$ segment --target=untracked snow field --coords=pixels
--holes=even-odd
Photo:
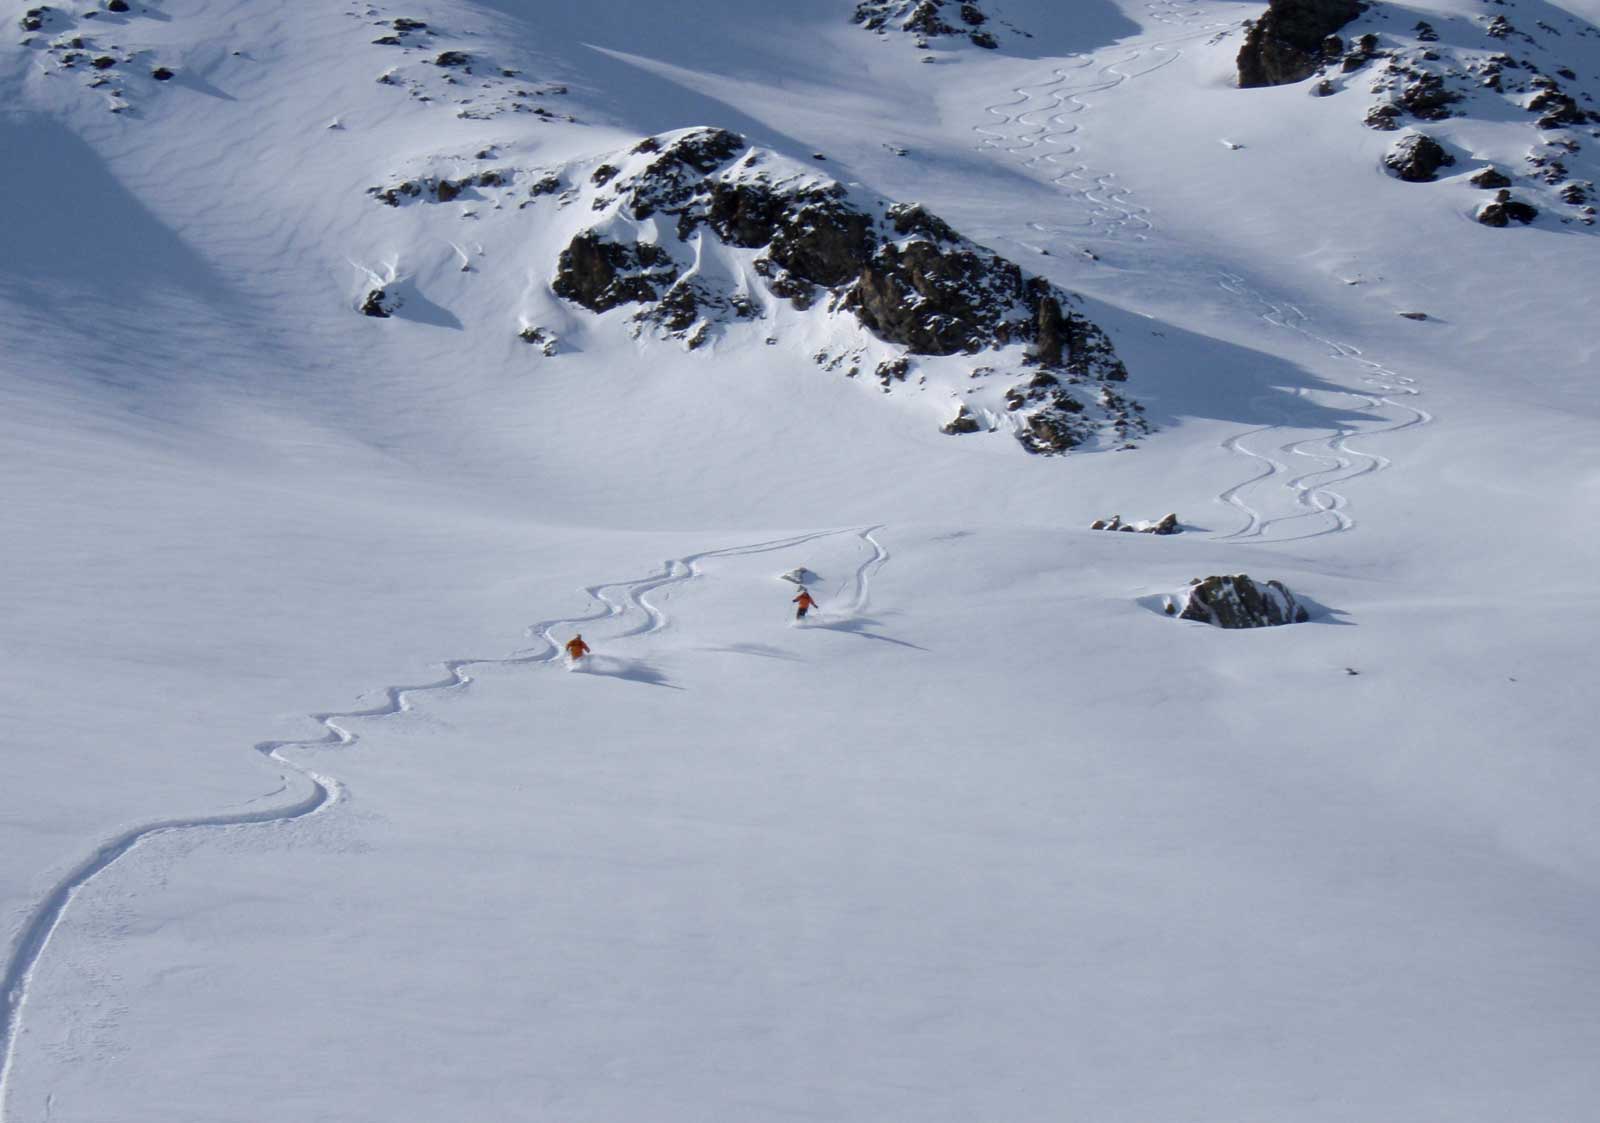
[[[1576,222],[1493,229],[1472,222],[1474,161],[1520,162],[1528,122],[1460,117],[1431,125],[1464,159],[1437,184],[1389,178],[1361,90],[1236,89],[1231,70],[1250,3],[1008,0],[999,51],[872,33],[850,23],[851,6],[433,1],[398,6],[133,0],[129,15],[63,3],[48,28],[0,44],[0,266],[0,1123],[827,1120],[1233,1122],[1600,1120],[1600,773],[1591,732],[1600,480],[1596,233]],[[367,189],[493,148],[520,169],[569,163],[695,124],[728,127],[861,188],[923,203],[965,234],[1076,293],[1114,342],[1155,432],[1131,450],[1032,458],[1007,433],[941,434],[960,391],[848,378],[813,360],[855,327],[778,302],[694,352],[556,299],[548,212],[464,200],[385,208]],[[1229,633],[1165,615],[1193,577],[1238,573],[1285,582],[1310,608],[1307,624]],[[1600,84],[1600,9],[1511,0],[1494,12],[1566,28],[1560,48]],[[434,42],[494,59],[481,88],[376,37],[398,17],[426,20]],[[1385,34],[1482,16],[1478,0],[1421,0],[1372,24]],[[1089,531],[1093,518],[1152,519],[1172,510],[1186,529],[1173,537]],[[805,566],[821,610],[797,623],[784,573]],[[392,319],[357,313],[374,282],[406,295]],[[515,336],[525,323],[556,326],[562,345],[547,358]],[[60,67],[73,35],[114,65]],[[595,654],[570,669],[556,653],[579,630]],[[520,81],[555,117],[506,110]]]

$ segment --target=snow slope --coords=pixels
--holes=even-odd
[[[1598,493],[1594,235],[1553,221],[1495,231],[1473,222],[1468,161],[1439,184],[1400,184],[1380,167],[1392,135],[1362,128],[1367,98],[1232,87],[1242,3],[985,4],[1011,28],[998,50],[872,34],[849,22],[853,5],[421,3],[397,7],[162,0],[119,15],[76,4],[0,49],[0,146],[24,172],[0,184],[0,509],[6,514],[0,946],[5,948],[0,1119],[259,1119],[261,1102],[322,1119],[487,1118],[1583,1119],[1594,1113],[1595,774],[1583,715]],[[762,323],[694,352],[562,305],[547,289],[562,234],[475,198],[389,209],[365,192],[398,173],[504,161],[555,167],[696,124],[729,128],[864,192],[924,203],[966,235],[1088,299],[1157,431],[1136,450],[1035,459],[1008,442],[940,435],[949,397],[848,379],[812,361],[828,332],[767,347]],[[1241,571],[1282,580],[1316,609],[1309,625],[1237,634],[1167,620],[1160,605],[1193,576]],[[1511,161],[1529,125],[1464,117],[1428,126],[1460,152]],[[781,573],[803,563],[819,574],[820,620],[794,628]],[[1189,528],[1173,538],[1088,532],[1093,517],[1153,518],[1171,509]],[[1388,21],[1476,27],[1482,4],[1426,0]],[[1511,21],[1600,20],[1593,3],[1505,3]],[[566,673],[547,656],[576,627],[598,650],[590,673]],[[388,321],[356,312],[375,281],[407,297]],[[564,346],[547,358],[515,336],[522,321],[552,324]],[[380,43],[397,17],[427,22],[426,49]],[[481,86],[427,58],[468,52]],[[1562,44],[1593,71],[1598,39]]]

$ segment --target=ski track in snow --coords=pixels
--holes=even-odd
[[[543,641],[540,649],[506,658],[449,659],[441,663],[446,677],[428,683],[385,687],[383,703],[367,708],[309,715],[325,731],[320,737],[259,742],[254,750],[286,769],[283,789],[297,785],[303,792],[291,803],[232,813],[158,820],[128,829],[103,842],[46,892],[18,933],[0,979],[0,1123],[7,1121],[14,1062],[30,985],[37,966],[72,902],[87,888],[94,878],[149,838],[178,831],[222,829],[293,822],[338,805],[345,791],[339,781],[283,756],[285,750],[352,746],[360,737],[341,722],[395,716],[410,711],[412,695],[463,687],[471,683],[470,667],[556,664],[564,650],[553,630],[637,613],[643,619],[616,637],[622,639],[660,632],[669,623],[666,614],[646,598],[651,592],[698,578],[703,560],[774,552],[825,538],[854,533],[874,552],[856,571],[850,613],[861,613],[868,601],[871,578],[890,557],[874,535],[882,526],[865,528],[829,530],[696,553],[665,562],[661,572],[643,578],[586,586],[583,592],[604,607],[590,614],[547,619],[529,626],[528,632]]]
[[[1414,380],[1364,356],[1359,348],[1319,335],[1309,328],[1310,317],[1293,304],[1275,301],[1254,290],[1235,274],[1218,272],[1221,289],[1261,309],[1256,314],[1273,326],[1297,333],[1336,358],[1352,361],[1367,369],[1362,379],[1374,392],[1344,391],[1369,412],[1392,410],[1411,415],[1400,422],[1365,428],[1342,427],[1331,434],[1300,439],[1277,446],[1276,455],[1251,448],[1245,441],[1287,426],[1290,419],[1279,409],[1279,420],[1229,436],[1220,447],[1259,464],[1257,473],[1217,494],[1217,501],[1237,511],[1246,520],[1240,529],[1217,537],[1226,540],[1288,542],[1348,531],[1356,526],[1347,498],[1334,487],[1383,470],[1393,463],[1389,458],[1350,447],[1349,439],[1398,432],[1432,422],[1429,412],[1395,398],[1420,395]],[[1179,44],[1234,26],[1233,22],[1194,23],[1200,13],[1183,0],[1154,0],[1145,6],[1152,21],[1191,30],[1097,67],[1093,56],[1082,56],[1080,63],[1056,68],[1051,79],[1012,88],[1013,100],[984,107],[999,122],[972,127],[984,139],[979,148],[1021,158],[1025,168],[1060,167],[1082,152],[1072,137],[1082,129],[1074,117],[1092,108],[1081,97],[1111,89],[1169,66],[1183,55]],[[1034,221],[1027,225],[1044,236],[1091,232],[1110,240],[1125,237],[1144,243],[1156,229],[1150,209],[1131,201],[1132,190],[1118,184],[1115,173],[1097,170],[1080,160],[1049,178],[1050,184],[1069,192],[1088,212],[1080,227],[1050,227]],[[1269,518],[1247,501],[1246,493],[1274,477],[1294,493],[1296,513]],[[1319,462],[1317,467],[1295,475],[1288,461],[1297,456]],[[1251,400],[1251,405],[1271,411],[1273,400],[1264,394]],[[1290,525],[1309,519],[1325,524],[1312,530]],[[1093,69],[1092,79],[1068,85],[1070,78]],[[1131,69],[1149,54],[1157,57],[1151,65]],[[1048,96],[1048,104],[1033,105]]]

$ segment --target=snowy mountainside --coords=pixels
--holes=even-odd
[[[1593,1113],[1599,788],[1584,710],[1600,557],[1600,342],[1590,309],[1600,270],[1581,209],[1558,195],[1589,177],[1590,124],[1541,121],[1592,92],[1594,0],[1378,3],[1345,27],[1321,77],[1241,90],[1236,59],[1262,0],[994,0],[867,3],[227,0],[31,0],[0,12],[0,145],[24,173],[0,179],[0,616],[0,842],[0,1122],[254,1123],[263,1110],[375,1123],[398,1119],[1093,1120],[1097,1123],[1582,1119]],[[1403,182],[1384,163],[1398,133],[1363,125],[1388,101],[1457,160],[1434,182]],[[1468,181],[1491,161],[1540,215],[1502,230],[1475,220],[1490,194]],[[1215,628],[1252,587],[1281,627]],[[1558,184],[1523,158],[1541,137],[1571,140]],[[1066,417],[1069,456],[1023,454],[1051,412]],[[1463,99],[1430,113],[1429,66]],[[565,668],[561,645],[581,631],[593,659]],[[927,10],[956,33],[902,29]],[[795,619],[799,571],[819,607]]]
[[[1556,226],[1593,227],[1595,215],[1595,140],[1600,140],[1600,28],[1582,16],[1545,4],[1507,0],[1490,9],[1428,13],[1375,3],[1322,44],[1323,64],[1305,75],[1313,94],[1349,102],[1368,95],[1363,122],[1369,128],[1387,131],[1408,128],[1392,164],[1403,179],[1423,183],[1443,178],[1497,195],[1484,197],[1473,213],[1485,225],[1504,227],[1510,218],[1524,225],[1540,220]],[[1250,42],[1240,55],[1241,74],[1255,66]],[[1420,165],[1412,156],[1420,142],[1429,153]],[[1513,127],[1518,116],[1527,123],[1523,129]]]

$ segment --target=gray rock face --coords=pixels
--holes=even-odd
[[[1455,159],[1436,141],[1424,134],[1409,132],[1398,138],[1384,157],[1384,165],[1399,178],[1407,182],[1430,182],[1436,179],[1439,168],[1455,165]]]
[[[1362,0],[1270,0],[1268,11],[1251,25],[1238,57],[1239,85],[1246,88],[1282,85],[1300,81],[1313,75],[1326,59],[1327,40],[1364,10]]]
[[[1239,629],[1276,626],[1307,621],[1310,615],[1281,582],[1274,580],[1259,585],[1245,574],[1228,576],[1211,576],[1191,582],[1186,605],[1179,615],[1181,619],[1197,621],[1226,629]]]

